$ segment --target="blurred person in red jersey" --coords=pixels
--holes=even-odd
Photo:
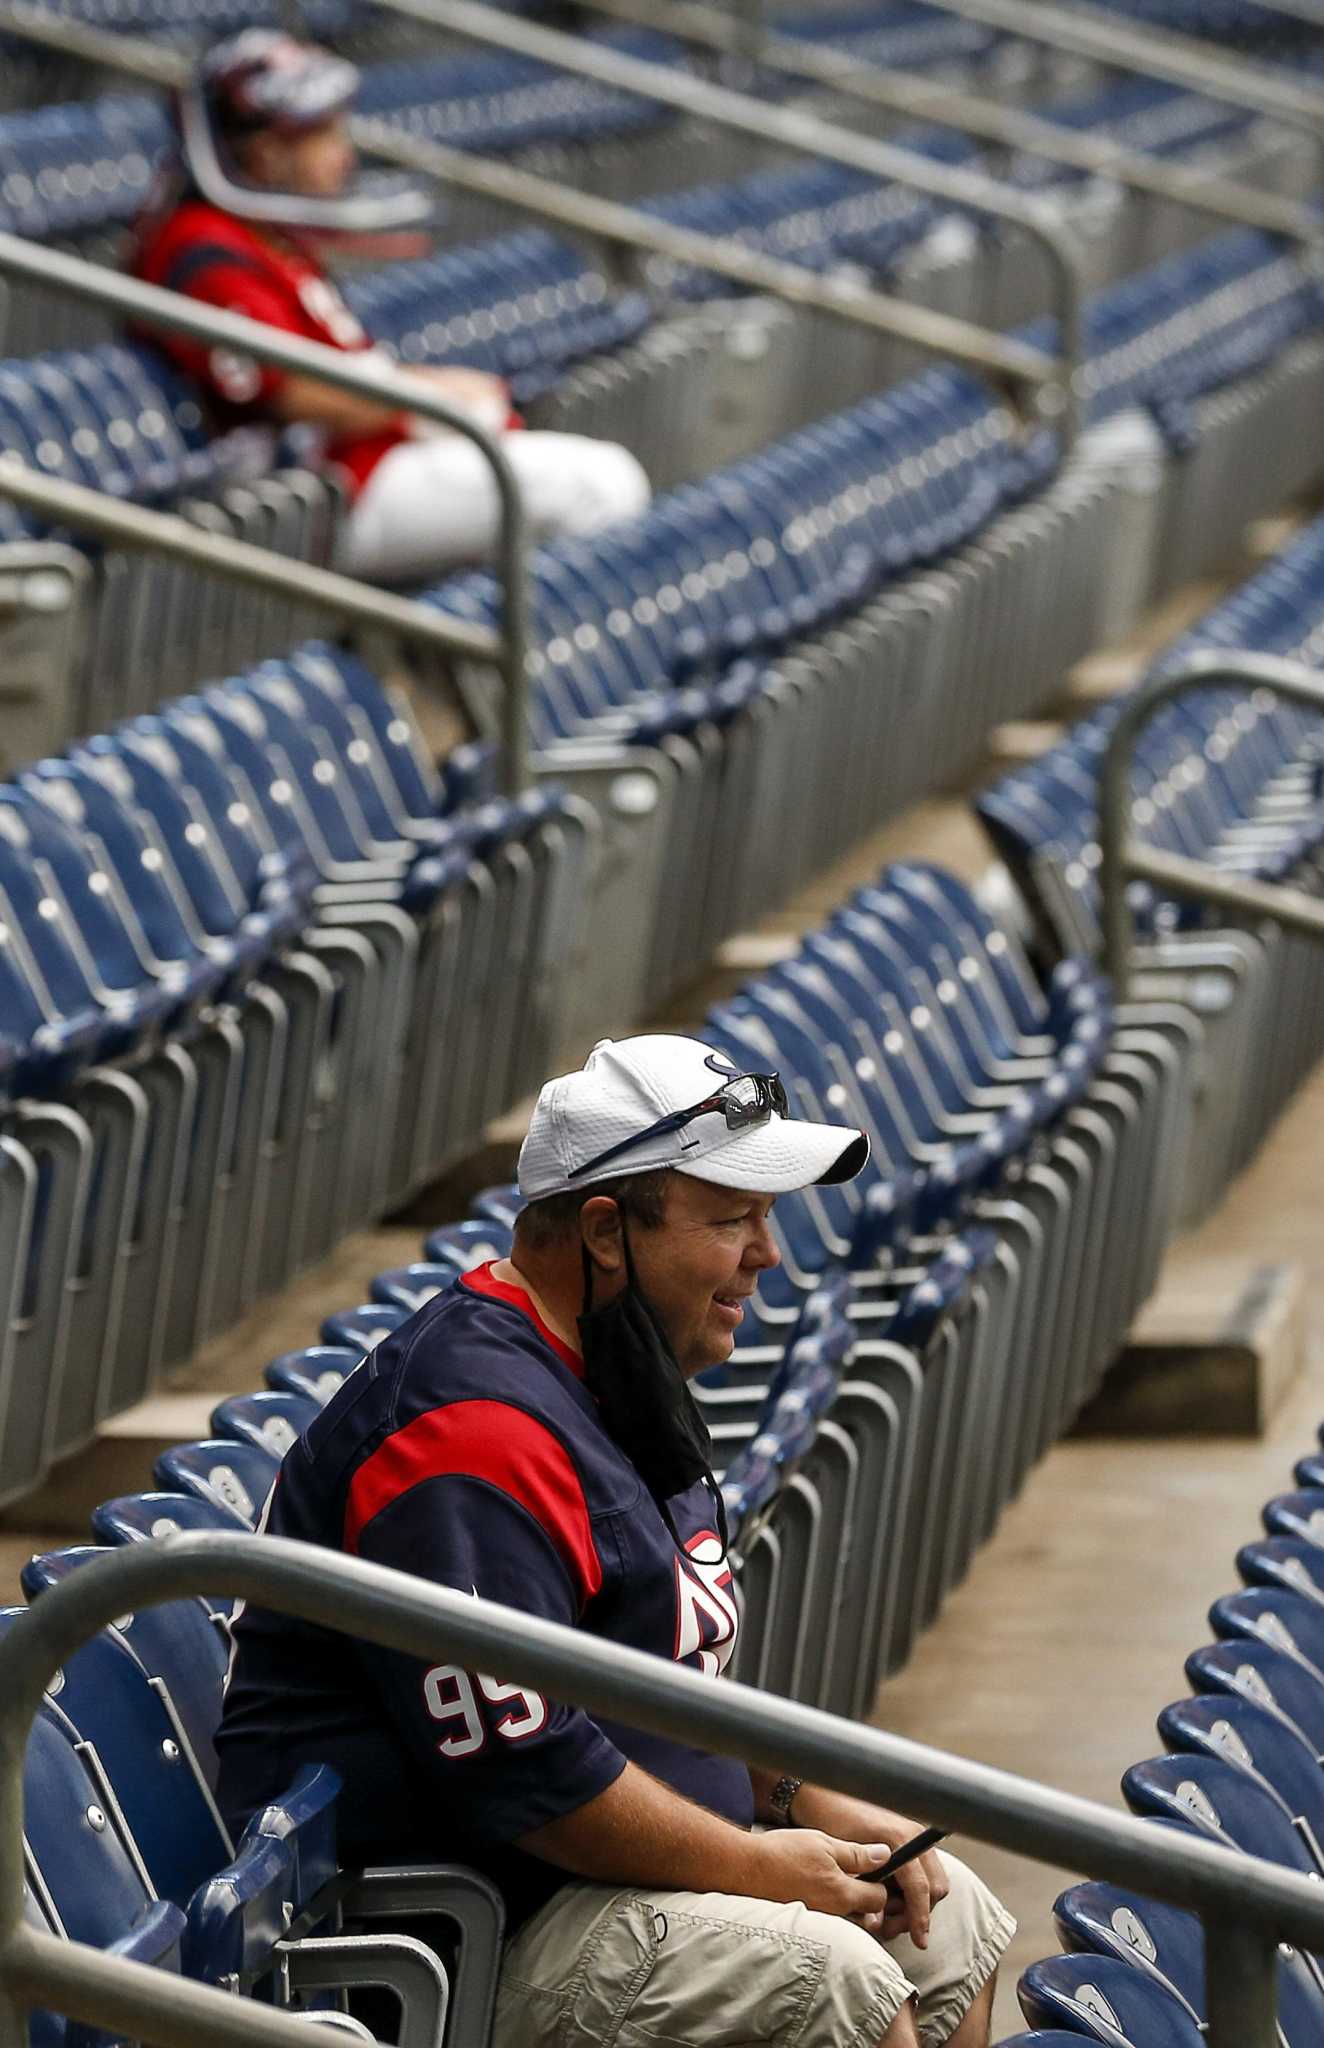
[[[180,157],[139,226],[131,268],[144,280],[340,351],[373,353],[375,346],[323,265],[322,251],[340,245],[358,256],[420,250],[433,209],[430,198],[393,177],[361,173],[347,118],[360,82],[353,64],[277,31],[249,29],[214,46],[178,101]],[[339,470],[351,498],[336,565],[352,574],[383,582],[419,581],[491,555],[499,527],[499,500],[491,471],[480,449],[455,431],[327,384],[182,335],[151,338],[201,389],[216,431],[253,423],[312,429],[315,461]],[[522,431],[502,378],[464,366],[410,367],[450,402],[499,437],[514,470],[534,541],[581,533],[639,514],[649,500],[649,482],[633,454],[616,444],[571,435]]]

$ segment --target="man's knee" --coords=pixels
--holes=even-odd
[[[630,450],[617,443],[594,444],[595,456],[591,469],[598,524],[614,523],[639,516],[647,507],[651,498],[651,485],[642,465]]]
[[[988,2003],[986,1990],[1015,1931],[1015,1922],[984,1882],[956,1857],[944,1854],[942,1859],[950,1887],[947,1897],[933,1911],[928,1947],[920,1952],[905,1937],[891,1945],[892,1952],[920,1992],[919,2035],[923,2048],[935,2048],[953,2038],[981,1999]],[[964,2037],[959,2048],[972,2048]]]
[[[623,445],[574,435],[532,434],[512,436],[505,444],[519,478],[531,526],[538,538],[585,534],[639,515],[651,501],[651,486],[639,460]]]

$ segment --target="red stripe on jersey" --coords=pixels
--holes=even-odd
[[[444,1476],[468,1476],[486,1481],[527,1510],[551,1539],[583,1604],[601,1588],[602,1573],[580,1479],[566,1448],[546,1427],[520,1409],[499,1401],[467,1400],[428,1411],[394,1433],[359,1467],[352,1480],[346,1505],[344,1548],[355,1555],[363,1529],[375,1516],[421,1482]]]
[[[517,1285],[495,1279],[492,1269],[494,1262],[489,1261],[462,1274],[461,1284],[472,1291],[500,1300],[516,1308],[530,1320],[543,1338],[577,1379],[584,1379],[583,1358],[553,1332],[541,1316],[528,1293]]]

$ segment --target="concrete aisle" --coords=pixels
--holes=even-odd
[[[1153,1724],[1159,1708],[1189,1691],[1181,1675],[1184,1656],[1209,1637],[1206,1613],[1212,1599],[1236,1585],[1235,1550],[1260,1532],[1259,1509],[1266,1498],[1289,1487],[1292,1462],[1312,1446],[1324,1409],[1324,1263],[1319,1256],[1324,1189],[1324,1072],[1321,1068],[1213,1218],[1173,1249],[1173,1261],[1296,1262],[1305,1276],[1306,1363],[1262,1439],[1085,1439],[1063,1442],[1036,1471],[905,1670],[881,1690],[874,1719],[891,1730],[1116,1805],[1124,1767],[1161,1749]],[[1020,1924],[999,1983],[995,2037],[1022,2026],[1013,1987],[1025,1964],[1056,1949],[1050,1918],[1052,1899],[1071,1877],[969,1842],[952,1843],[995,1886]]]

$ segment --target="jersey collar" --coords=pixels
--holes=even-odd
[[[539,1314],[530,1296],[523,1288],[498,1280],[493,1276],[492,1267],[495,1262],[489,1261],[472,1269],[460,1277],[460,1285],[478,1294],[499,1300],[516,1309],[530,1321],[540,1335],[575,1378],[582,1381],[585,1376],[582,1357],[553,1332]]]

